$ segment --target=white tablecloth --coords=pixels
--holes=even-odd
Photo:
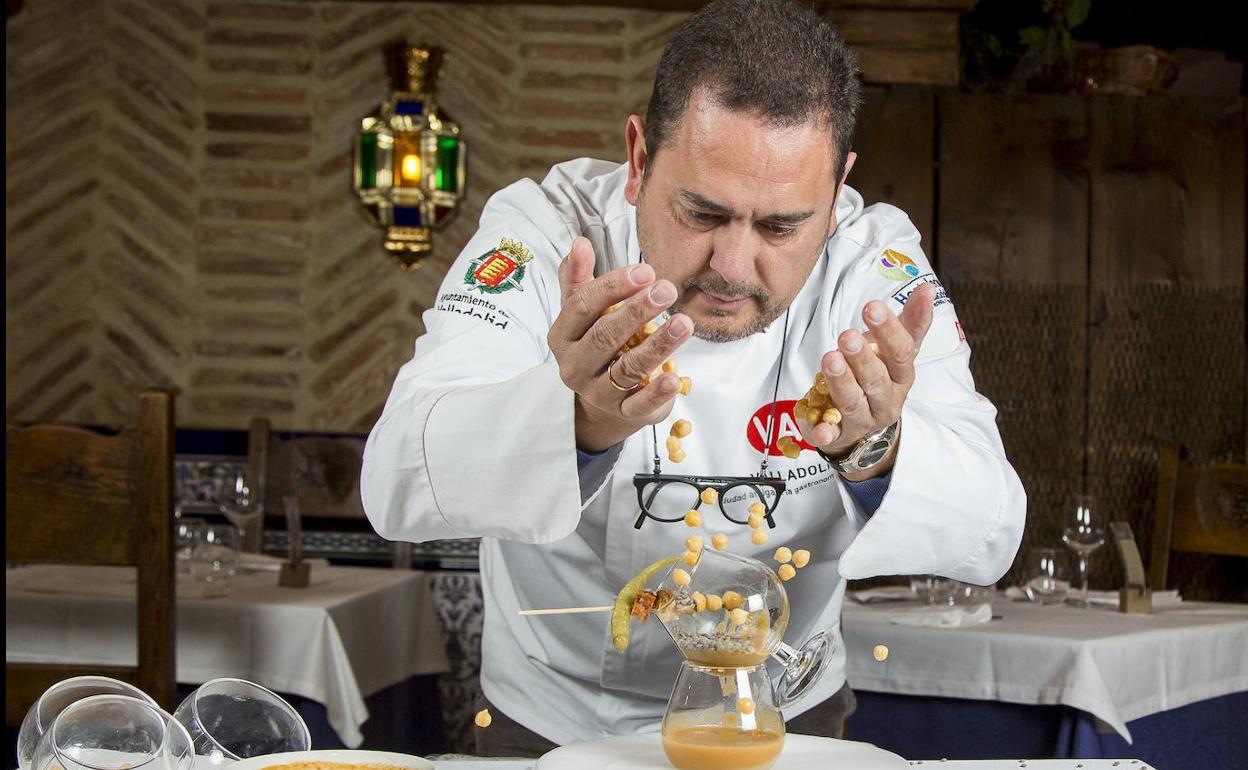
[[[1126,722],[1210,698],[1248,690],[1248,605],[1188,602],[1147,615],[1127,614],[1104,608],[1083,609],[998,600],[992,607],[998,618],[982,625],[953,628],[924,628],[891,624],[888,616],[906,605],[862,605],[846,602],[842,624],[847,647],[848,680],[853,688],[879,692],[1038,704],[1062,704],[1090,713],[1131,741]],[[876,662],[871,651],[880,643],[890,650],[885,662]]]
[[[362,743],[360,727],[368,718],[364,697],[413,676],[447,671],[447,661],[426,573],[385,569],[316,566],[307,589],[281,588],[274,572],[239,573],[230,596],[203,600],[191,578],[179,575],[177,607],[177,680],[192,684],[227,675],[254,681],[271,689],[304,697],[325,704],[329,723],[348,747]],[[6,570],[6,660],[12,662],[90,663],[106,665],[135,665],[134,570],[104,567],[35,566]]]

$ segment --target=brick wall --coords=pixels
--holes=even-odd
[[[178,388],[180,425],[242,428],[255,413],[269,416],[280,429],[367,430],[381,407],[397,368],[407,359],[441,275],[469,236],[487,194],[523,176],[541,177],[554,162],[584,155],[622,159],[623,120],[644,105],[658,55],[686,14],[615,8],[538,7],[386,2],[227,2],[212,0],[32,0],[6,25],[6,344],[6,418],[115,423],[127,418],[135,390],[154,383]],[[441,104],[463,127],[472,148],[469,195],[459,220],[438,238],[427,268],[406,275],[381,251],[379,231],[366,218],[350,189],[351,139],[358,122],[389,93],[382,52],[386,43],[401,38],[443,45],[449,53],[440,84]]]

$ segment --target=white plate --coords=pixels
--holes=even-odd
[[[316,761],[349,764],[383,764],[411,770],[434,770],[434,764],[426,759],[412,755],[391,752],[342,749],[344,750],[319,750],[271,754],[241,760],[228,766],[228,770],[264,770],[271,767],[299,762]]]
[[[536,770],[673,770],[663,750],[659,733],[623,736],[566,745],[547,753],[537,761]],[[787,734],[782,752],[772,770],[827,770],[831,768],[851,768],[855,770],[910,770],[910,765],[900,757],[869,744],[797,734]]]

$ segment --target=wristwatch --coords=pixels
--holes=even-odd
[[[885,458],[898,439],[900,420],[884,428],[864,437],[844,456],[837,458],[817,450],[822,457],[829,462],[833,469],[842,474],[855,474],[871,469]]]

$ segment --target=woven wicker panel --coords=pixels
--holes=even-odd
[[[1090,443],[1089,486],[1110,518],[1130,521],[1146,559],[1151,550],[1158,440],[1175,440],[1187,446],[1194,464],[1245,458],[1245,311],[1243,287],[1217,288],[1186,288],[1157,285],[1107,288],[1094,294],[1090,379]],[[1248,601],[1244,559],[1174,554],[1167,584],[1181,589],[1186,597]],[[1100,554],[1090,569],[1093,586],[1113,587],[1122,584],[1117,559]]]
[[[1008,456],[1028,493],[1028,522],[1017,560],[1001,585],[1022,580],[1022,562],[1029,547],[1061,547],[1060,509],[1064,498],[1074,491],[1082,478],[1085,362],[1085,289],[1075,286],[1031,286],[976,283],[952,283],[947,286],[972,349],[971,366],[978,390],[999,408],[998,421]]]

